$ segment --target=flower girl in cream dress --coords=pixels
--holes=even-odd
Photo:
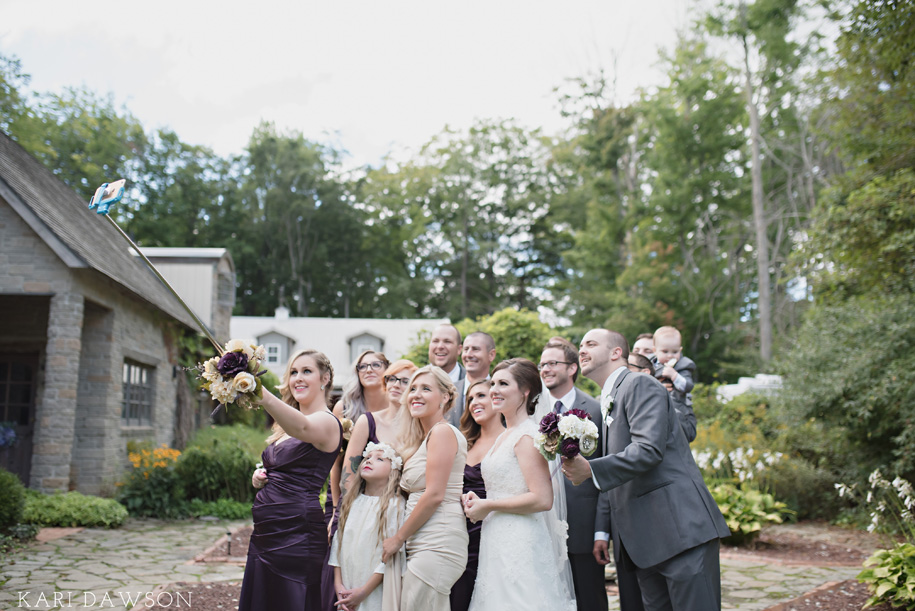
[[[401,475],[402,459],[389,444],[368,442],[363,454],[363,459],[341,504],[338,528],[332,543],[329,562],[334,567],[334,581],[337,608],[341,611],[351,611],[358,606],[359,611],[379,611],[398,608],[400,597],[400,585],[404,559],[402,552],[387,563],[382,563],[382,541],[396,532],[402,521],[403,499],[399,492]]]

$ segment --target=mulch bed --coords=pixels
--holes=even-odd
[[[253,531],[253,526],[248,525],[237,529],[231,533],[231,537],[224,536],[217,540],[214,545],[195,557],[195,562],[232,562],[244,564],[246,559],[250,537]]]
[[[750,548],[721,545],[721,556],[736,558],[752,558],[786,564],[792,564],[826,566],[859,566],[877,549],[868,542],[841,541],[841,535],[847,533],[842,529],[823,525],[826,530],[835,530],[837,537],[831,542],[816,540],[795,533],[790,530],[770,529],[762,533],[754,546]]]
[[[722,555],[737,558],[755,558],[769,562],[789,564],[827,566],[859,566],[880,543],[870,534],[822,524],[813,524],[808,527],[801,525],[769,528],[765,531],[752,549],[722,546]],[[870,595],[866,585],[850,580],[835,584],[828,584],[796,599],[770,607],[767,611],[860,611]],[[191,608],[203,610],[220,609],[237,610],[241,583],[237,582],[181,583],[172,584],[162,591],[180,592],[191,601]],[[225,536],[213,546],[195,559],[199,562],[237,561],[246,554],[252,527],[248,526],[233,532],[229,546]],[[892,611],[888,605],[870,607],[875,611]],[[608,583],[608,592],[616,594],[615,584]],[[175,607],[155,606],[150,609],[166,609]],[[165,597],[159,600],[164,604],[169,600]]]
[[[861,611],[866,601],[871,595],[866,585],[852,580],[848,580],[835,584],[829,584],[801,597],[773,606],[764,611]],[[887,604],[881,604],[868,608],[874,611],[892,611],[892,607]]]
[[[153,599],[159,602],[154,606],[145,608],[160,610],[178,608],[208,611],[219,609],[238,610],[238,600],[241,588],[241,582],[230,581],[228,582],[192,583],[180,582],[172,584],[153,594]],[[170,592],[180,593],[181,599],[176,594],[173,598],[166,594]]]

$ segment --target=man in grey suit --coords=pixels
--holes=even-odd
[[[608,610],[608,599],[605,587],[604,569],[609,529],[599,532],[595,530],[597,506],[599,492],[594,486],[575,486],[566,479],[565,492],[569,532],[567,542],[578,611]],[[554,412],[564,413],[573,408],[583,409],[590,414],[592,420],[600,427],[601,419],[599,402],[573,386],[579,371],[577,350],[572,343],[560,337],[552,337],[543,349],[538,368],[542,379],[549,392],[549,400]],[[602,435],[598,441],[598,449],[587,459],[592,460],[602,456]],[[603,558],[598,554],[602,544]]]
[[[452,407],[446,415],[446,420],[457,426],[463,409],[463,400],[461,391],[466,373],[464,368],[458,361],[462,348],[462,337],[457,328],[450,324],[444,323],[435,327],[429,341],[428,354],[429,364],[437,366],[444,370],[449,376],[457,388],[458,392]]]
[[[465,410],[465,396],[468,388],[475,383],[489,378],[491,365],[496,357],[496,349],[494,340],[490,334],[480,331],[475,331],[464,338],[461,351],[461,360],[463,364],[465,373],[463,378],[455,383],[457,394],[452,408],[446,415],[446,420],[456,427],[460,429],[460,422]]]
[[[635,570],[646,610],[707,611],[721,608],[719,550],[719,538],[729,536],[729,530],[694,461],[667,392],[658,381],[649,376],[630,373],[627,368],[628,344],[621,334],[603,329],[595,329],[588,332],[580,343],[579,358],[583,373],[602,387],[601,407],[604,424],[604,456],[591,462],[579,457],[564,461],[563,472],[574,484],[592,485],[609,494],[615,562]]]

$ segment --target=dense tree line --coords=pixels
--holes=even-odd
[[[607,325],[631,336],[670,323],[684,331],[684,351],[699,363],[700,377],[707,380],[755,370],[776,355],[791,354],[801,325],[827,303],[836,306],[877,289],[910,295],[913,286],[912,167],[912,20],[908,3],[870,0],[832,6],[795,0],[726,1],[698,19],[660,59],[667,78],[626,105],[617,102],[610,74],[574,78],[556,89],[561,111],[568,120],[564,134],[546,134],[509,120],[482,120],[461,133],[445,129],[408,160],[344,172],[340,152],[265,122],[255,129],[243,154],[226,159],[165,129],[145,133],[137,118],[105,97],[75,88],[60,94],[27,94],[28,77],[16,58],[0,58],[0,126],[87,199],[100,182],[122,175],[133,185],[129,204],[118,211],[122,223],[143,246],[228,246],[239,270],[238,314],[267,315],[282,303],[296,315],[368,317],[443,316],[458,320],[488,315],[508,308],[547,309],[572,336],[593,325]],[[839,24],[838,40],[823,37]]]

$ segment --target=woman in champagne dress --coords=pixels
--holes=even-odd
[[[404,523],[394,536],[384,541],[383,548],[385,561],[405,545],[407,561],[402,584],[401,610],[450,611],[449,595],[451,588],[464,571],[467,561],[468,537],[460,501],[467,450],[466,440],[458,430],[444,420],[444,414],[451,408],[456,390],[448,375],[438,367],[428,366],[418,370],[413,376],[406,396],[409,418],[404,419],[401,454],[406,460],[400,485],[408,494]]]

